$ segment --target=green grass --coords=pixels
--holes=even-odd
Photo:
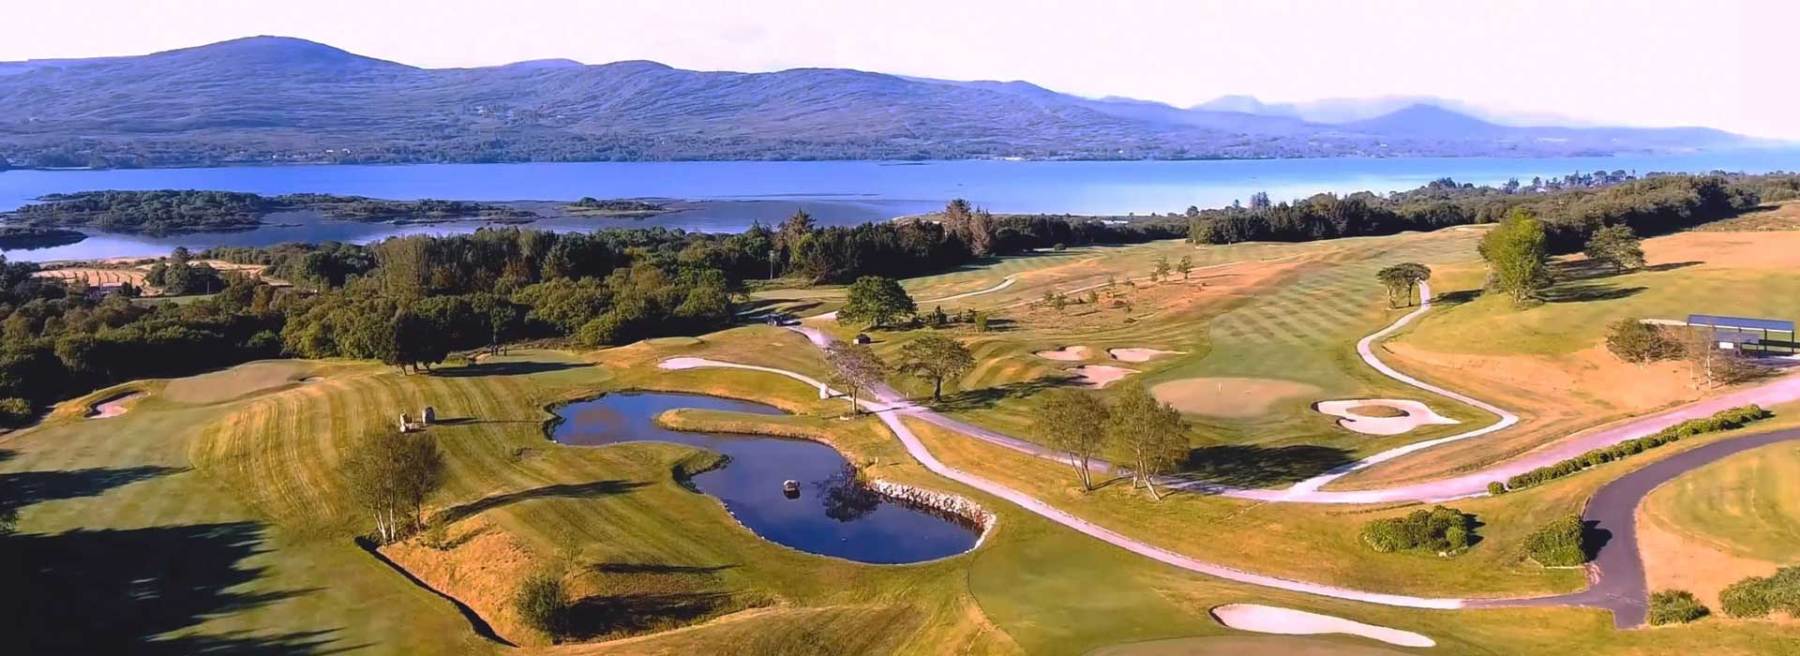
[[[1780,563],[1791,562],[1800,539],[1800,462],[1800,445],[1788,443],[1771,445],[1729,457],[1686,474],[1662,486],[1646,499],[1643,512],[1666,518],[1678,532],[1733,555]]]

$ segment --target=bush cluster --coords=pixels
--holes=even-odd
[[[1468,548],[1475,539],[1476,516],[1443,506],[1436,506],[1429,510],[1417,510],[1403,517],[1376,519],[1365,524],[1361,534],[1364,541],[1377,552],[1386,553],[1401,551],[1426,551],[1446,555],[1458,553]]]
[[[1707,616],[1711,612],[1691,593],[1684,590],[1666,590],[1653,593],[1650,598],[1648,620],[1651,625],[1659,625],[1691,622]]]
[[[1781,567],[1774,575],[1766,577],[1748,577],[1725,588],[1720,595],[1721,609],[1730,617],[1745,618],[1763,617],[1774,611],[1783,611],[1793,616],[1800,617],[1800,566]]]
[[[1690,420],[1664,429],[1651,435],[1626,441],[1607,447],[1592,450],[1578,456],[1508,478],[1506,489],[1516,490],[1536,485],[1583,471],[1594,466],[1622,459],[1684,438],[1706,433],[1736,429],[1753,422],[1773,416],[1772,412],[1753,404],[1724,410],[1707,418]]]
[[[1525,545],[1527,556],[1545,567],[1564,567],[1580,565],[1589,559],[1583,522],[1579,516],[1571,514],[1553,521],[1527,536]]]
[[[559,578],[546,574],[537,574],[526,579],[516,592],[513,602],[514,608],[524,623],[534,629],[554,638],[562,634],[564,630],[564,621],[569,604],[568,597]]]

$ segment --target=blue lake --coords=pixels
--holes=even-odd
[[[263,193],[324,192],[394,199],[430,198],[492,201],[646,197],[707,201],[699,208],[639,221],[612,219],[554,219],[540,222],[544,228],[567,231],[626,225],[656,225],[711,232],[739,231],[754,221],[777,222],[797,209],[805,209],[823,224],[853,224],[935,209],[957,196],[997,212],[1108,214],[1178,212],[1191,205],[1215,208],[1262,190],[1281,201],[1321,192],[1398,191],[1444,177],[1481,184],[1603,170],[1686,172],[1800,170],[1800,150],[1750,150],[1698,154],[1585,158],[1444,158],[1060,162],[965,161],[908,163],[855,161],[567,163],[253,167],[76,171],[0,171],[0,210],[11,209],[48,193],[104,189],[216,189]],[[160,237],[101,235],[72,246],[5,253],[9,258],[35,260],[164,254],[174,246],[265,245],[289,241],[371,241],[399,234],[448,234],[475,230],[475,222],[405,226],[312,221],[242,232]]]
[[[552,438],[563,445],[598,446],[636,441],[670,442],[703,448],[726,455],[731,460],[723,467],[695,475],[691,481],[699,491],[719,499],[733,516],[760,537],[803,551],[870,563],[904,563],[925,561],[962,553],[972,548],[979,539],[979,530],[962,522],[888,500],[856,484],[846,461],[833,447],[813,441],[759,436],[671,431],[658,426],[653,420],[664,411],[680,408],[698,408],[770,415],[781,411],[762,404],[694,394],[625,392],[561,406]],[[801,485],[797,496],[784,493],[782,486],[789,479]]]

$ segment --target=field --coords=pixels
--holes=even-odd
[[[153,264],[135,264],[128,262],[101,261],[78,265],[44,269],[34,274],[41,277],[82,282],[90,286],[114,285],[128,283],[143,291],[145,296],[157,296],[162,293],[159,288],[147,284],[144,280]],[[263,277],[264,265],[239,264],[216,260],[196,260],[195,263],[204,263],[221,272],[245,275],[276,285],[287,285],[285,281]]]
[[[1767,576],[1780,566],[1800,564],[1793,545],[1800,544],[1800,488],[1793,484],[1800,472],[1800,445],[1778,444],[1739,454],[1688,473],[1656,490],[1640,507],[1638,516],[1644,535],[1643,550],[1652,589],[1679,588],[1693,592],[1715,609],[1719,589],[1747,576]]]
[[[183,379],[137,381],[66,402],[41,425],[0,437],[0,490],[19,513],[19,536],[0,541],[0,567],[34,563],[0,599],[10,638],[29,652],[150,653],[937,654],[1422,653],[1342,635],[1274,638],[1225,629],[1207,611],[1224,603],[1267,603],[1425,634],[1439,643],[1426,653],[1800,653],[1789,623],[1712,620],[1676,627],[1617,632],[1606,612],[1578,607],[1428,611],[1330,599],[1227,582],[1158,564],[926,471],[874,417],[840,418],[846,406],[784,376],[743,370],[660,370],[666,357],[700,357],[826,376],[829,367],[799,333],[749,325],[695,338],[665,338],[590,353],[535,349],[415,376],[365,362],[263,361]],[[1516,311],[1470,293],[1481,281],[1473,256],[1474,230],[1313,243],[1199,247],[1173,242],[1064,251],[1007,259],[904,282],[916,299],[942,299],[945,311],[988,311],[995,330],[945,329],[971,346],[981,364],[946,389],[945,413],[1033,440],[1035,394],[1066,383],[1067,368],[1105,363],[1137,370],[1131,377],[1191,400],[1191,475],[1243,486],[1278,486],[1376,451],[1481,425],[1491,416],[1382,378],[1355,356],[1354,341],[1409,310],[1387,308],[1373,271],[1397,261],[1426,262],[1444,305],[1387,344],[1382,355],[1408,372],[1525,412],[1525,426],[1372,469],[1345,485],[1412,479],[1494,460],[1577,429],[1685,399],[1679,365],[1639,369],[1591,357],[1606,322],[1624,316],[1677,316],[1692,311],[1790,316],[1797,233],[1695,232],[1646,242],[1653,269],[1624,275],[1564,279],[1560,301]],[[1539,568],[1523,556],[1524,535],[1555,516],[1578,511],[1595,489],[1636,467],[1725,437],[1700,437],[1520,492],[1447,504],[1478,516],[1480,541],[1459,556],[1374,553],[1358,535],[1366,521],[1415,511],[1420,505],[1340,506],[1259,503],[1187,493],[1156,502],[1119,480],[1082,494],[1068,468],[908,419],[930,451],[947,465],[1026,493],[1076,517],[1167,550],[1261,574],[1396,594],[1482,598],[1541,595],[1582,589],[1584,571]],[[995,529],[973,552],[912,566],[867,565],[797,552],[752,535],[711,498],[683,486],[676,474],[715,461],[700,450],[657,442],[569,448],[545,439],[551,409],[563,402],[630,389],[678,390],[765,401],[790,416],[685,411],[671,418],[686,428],[775,434],[829,442],[873,477],[966,496],[999,515]],[[1791,480],[1800,473],[1800,449],[1782,445],[1742,454],[1690,473],[1657,491],[1641,508],[1652,586],[1680,585],[1713,602],[1718,585],[1792,561],[1800,514]],[[441,420],[427,431],[447,456],[447,483],[425,510],[446,529],[369,552],[355,541],[371,528],[344,488],[341,463],[357,443],[430,404]],[[1386,437],[1350,433],[1309,407],[1317,400],[1365,397],[1414,398],[1463,423]],[[561,578],[576,599],[581,623],[561,645],[525,626],[510,602],[521,580],[542,572]],[[840,289],[759,290],[761,301],[821,313],[842,302]],[[923,330],[873,331],[876,350],[889,357]],[[1196,269],[1151,283],[1151,262],[1188,256]],[[85,419],[95,402],[143,393],[116,418]],[[1171,351],[1141,362],[1110,357],[1114,347]],[[1800,423],[1800,405],[1788,404],[1765,427]],[[1590,382],[1553,396],[1532,391],[1563,379]],[[1035,355],[1072,346],[1088,347],[1075,361]],[[921,381],[896,381],[917,397],[929,391]],[[842,337],[856,329],[813,321]]]

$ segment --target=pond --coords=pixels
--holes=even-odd
[[[980,530],[967,522],[889,499],[856,484],[853,468],[837,450],[814,441],[749,435],[673,431],[656,425],[655,418],[669,409],[694,408],[772,415],[782,411],[763,404],[695,394],[624,392],[566,405],[556,411],[561,419],[551,437],[562,445],[597,446],[637,441],[671,442],[712,450],[731,458],[726,466],[693,476],[692,483],[702,492],[719,499],[735,518],[764,539],[807,552],[862,562],[888,564],[918,562],[959,554],[976,546]],[[799,482],[798,495],[784,492],[783,485],[788,479]]]

